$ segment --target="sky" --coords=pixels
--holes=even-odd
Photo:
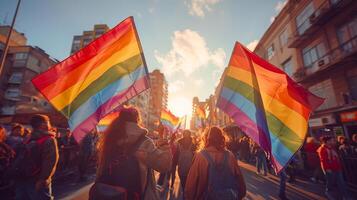
[[[191,114],[193,97],[198,96],[201,102],[213,94],[224,69],[228,63],[235,41],[242,43],[252,50],[284,5],[287,0],[22,0],[15,26],[16,30],[25,33],[29,45],[39,46],[55,59],[62,60],[69,56],[72,42],[73,36],[82,34],[83,30],[92,30],[94,24],[102,23],[112,27],[129,16],[134,16],[135,21],[149,71],[159,69],[164,73],[169,85],[169,109],[175,114],[179,116]],[[10,24],[16,7],[17,0],[0,0],[0,24]]]

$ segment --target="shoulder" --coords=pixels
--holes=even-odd
[[[155,145],[153,140],[147,136],[145,135],[146,136],[142,136],[144,137],[139,140],[141,140],[141,144],[139,146],[139,150],[150,150],[155,148]]]

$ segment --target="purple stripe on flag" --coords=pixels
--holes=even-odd
[[[148,83],[147,76],[144,76],[136,81],[135,83],[126,89],[114,96],[106,102],[100,106],[97,110],[73,130],[73,135],[76,140],[77,141],[81,141],[87,133],[88,133],[98,124],[99,120],[109,113],[113,111],[118,106],[135,96],[139,94],[141,92],[148,88]]]
[[[265,151],[270,152],[271,148],[269,141],[266,137],[267,134],[254,122],[243,112],[233,104],[221,96],[220,95],[218,102],[217,101],[217,106],[226,112],[229,116],[233,118],[236,123],[237,123],[244,133],[248,134],[252,139],[262,147]]]

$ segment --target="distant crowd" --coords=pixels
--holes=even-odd
[[[178,130],[170,133],[161,123],[153,135],[140,125],[140,113],[135,107],[124,107],[119,115],[108,127],[105,132],[100,134],[95,131],[89,132],[79,144],[68,129],[62,134],[51,126],[49,118],[44,115],[35,115],[30,120],[31,130],[20,124],[12,124],[11,130],[7,132],[4,127],[0,127],[0,192],[1,199],[31,200],[36,199],[53,199],[52,186],[53,179],[68,170],[74,171],[78,182],[86,181],[89,168],[96,169],[96,179],[89,192],[89,200],[118,199],[161,199],[160,194],[166,189],[172,191],[175,186],[176,173],[178,175],[183,198],[188,200],[205,199],[242,199],[246,194],[246,187],[243,175],[238,164],[237,159],[245,163],[256,164],[256,174],[264,176],[270,174],[280,176],[280,189],[277,193],[281,199],[287,199],[285,188],[286,181],[293,182],[300,177],[309,177],[312,182],[322,182],[326,184],[326,194],[329,198],[333,198],[332,191],[338,190],[347,199],[351,197],[346,184],[344,174],[357,156],[357,134],[353,135],[351,143],[345,137],[339,137],[336,145],[334,137],[328,136],[322,137],[320,143],[311,137],[307,138],[305,143],[286,168],[278,174],[275,173],[270,156],[247,136],[239,137],[229,134],[228,130],[213,126],[207,128],[200,136],[188,130]]]
[[[96,151],[96,143],[98,139],[95,130],[87,135],[79,145],[75,140],[68,128],[62,133],[51,126],[49,118],[44,115],[35,115],[30,121],[31,130],[23,125],[18,123],[11,124],[10,129],[6,130],[4,126],[0,126],[0,193],[1,199],[53,199],[52,188],[53,179],[69,173],[76,176],[77,182],[81,182],[87,180],[87,171],[91,166],[95,167]]]

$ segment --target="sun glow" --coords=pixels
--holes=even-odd
[[[175,115],[179,117],[183,117],[185,115],[190,115],[191,113],[191,109],[192,109],[191,105],[191,101],[186,98],[182,97],[175,97],[171,99],[170,98],[168,105],[169,108],[171,112]]]

